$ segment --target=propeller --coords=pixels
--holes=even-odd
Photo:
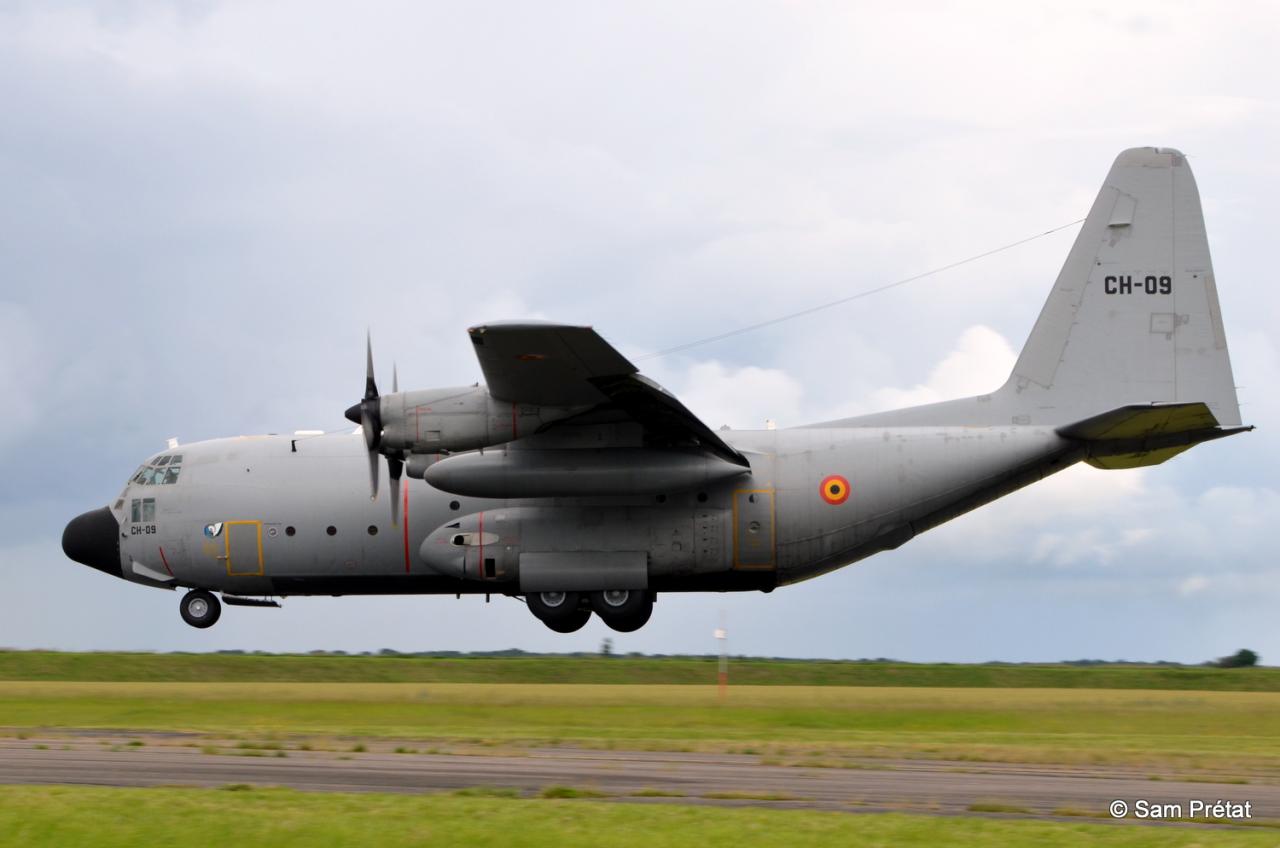
[[[344,414],[347,419],[361,426],[368,454],[371,500],[376,500],[379,486],[378,450],[382,439],[381,397],[377,388],[372,355],[371,334],[367,334],[366,345],[366,382],[364,395],[361,401],[348,408]],[[397,526],[399,522],[399,488],[404,465],[403,458],[399,453],[387,452],[387,459],[392,491],[392,525]],[[398,375],[393,365],[393,393],[398,391]]]
[[[387,452],[387,458],[391,491],[392,526],[398,526],[399,522],[400,500],[400,482],[404,467],[403,453],[398,452]],[[398,372],[395,363],[393,363],[393,379],[392,390],[393,394],[398,393]]]

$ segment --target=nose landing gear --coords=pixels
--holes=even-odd
[[[205,590],[196,589],[186,593],[180,602],[180,615],[189,626],[202,629],[210,627],[218,621],[221,613],[221,605],[216,596]]]

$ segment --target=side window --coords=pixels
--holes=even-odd
[[[142,501],[142,521],[145,523],[150,523],[155,521],[155,498],[144,498]]]
[[[131,522],[138,523],[141,521],[141,500],[136,498],[131,500]]]

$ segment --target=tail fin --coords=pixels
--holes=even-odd
[[[1137,148],[1121,152],[1108,174],[1002,394],[1012,393],[1028,422],[1064,424],[1129,404],[1168,402],[1204,402],[1221,426],[1239,425],[1240,416],[1197,187],[1185,157],[1175,149]]]
[[[1117,157],[1085,221],[1007,383],[993,394],[880,413],[814,426],[1031,425],[1066,426],[1123,407],[1161,403],[1204,403],[1219,426],[1240,425],[1240,416],[1197,187],[1186,159],[1178,150],[1149,147],[1126,150]]]

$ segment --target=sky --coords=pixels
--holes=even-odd
[[[9,3],[0,8],[0,455],[0,646],[32,648],[180,650],[596,650],[607,635],[618,652],[710,653],[723,615],[732,653],[938,661],[1107,659],[1201,661],[1247,647],[1280,663],[1277,412],[1280,359],[1273,247],[1280,178],[1280,9],[1271,4],[1151,3],[736,3]],[[207,632],[180,623],[175,594],[126,583],[66,560],[59,542],[66,521],[113,498],[140,460],[178,439],[343,427],[342,411],[362,392],[364,332],[370,327],[383,380],[397,362],[402,387],[457,385],[480,379],[464,328],[486,320],[540,318],[592,325],[713,427],[786,426],[988,391],[1003,383],[1072,242],[1074,227],[891,291],[721,342],[644,360],[648,354],[896,281],[1083,218],[1116,153],[1140,144],[1175,147],[1187,153],[1200,186],[1243,417],[1257,432],[1201,446],[1158,468],[1105,472],[1079,466],[859,564],[771,594],[662,595],[646,629],[617,635],[596,621],[569,637],[548,632],[516,600],[448,597],[289,599],[282,610],[231,609]]]

